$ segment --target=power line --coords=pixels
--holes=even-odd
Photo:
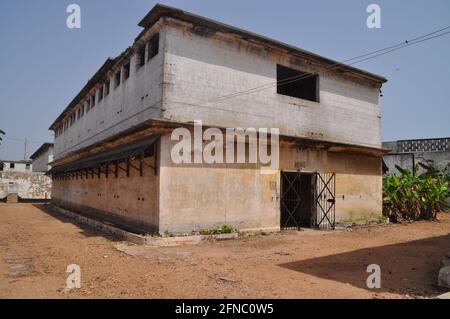
[[[380,49],[373,51],[339,62],[333,64],[319,73],[323,73],[338,69],[344,66],[354,65],[398,50],[403,48],[449,34],[450,30],[441,34],[440,32],[450,29],[450,26],[445,27],[406,41]],[[313,74],[308,74],[304,75],[298,75],[273,82],[250,89],[221,96],[218,97],[191,103],[172,101],[175,103],[193,105],[197,105],[200,103],[204,103],[220,101],[241,95],[255,93],[270,88],[276,85],[284,85],[305,79],[315,75]],[[354,60],[358,60],[351,63],[346,63]]]
[[[27,139],[23,139],[17,138],[8,137],[4,136],[3,138],[6,140],[8,140],[18,142],[25,143],[25,142],[29,143],[33,143],[40,144],[46,143],[48,142],[39,141],[35,141]]]
[[[391,46],[371,52],[346,60],[342,62],[338,62],[332,65],[325,69],[322,73],[328,72],[333,70],[337,70],[343,66],[348,66],[363,62],[389,53],[396,51],[405,47],[409,46],[433,39],[450,33],[450,31],[433,36],[429,36],[445,30],[450,29],[450,26],[440,29],[414,39],[403,42],[396,45]],[[249,93],[254,93],[274,86],[279,84],[283,85],[295,82],[313,76],[313,74],[309,74],[305,75],[299,75],[288,78],[270,83],[244,91],[238,92],[207,100],[203,102],[211,102],[220,101],[232,97]],[[351,63],[346,63],[360,58],[364,58]]]
[[[210,102],[221,101],[231,97],[238,96],[251,93],[255,93],[274,86],[277,85],[281,86],[305,79],[315,75],[313,74],[308,74],[304,75],[295,76],[298,78],[287,81],[284,79],[280,81],[274,83],[269,86],[256,89],[252,89],[247,92],[244,91],[240,93],[236,93],[232,96],[227,96],[223,98],[219,98],[207,101]],[[411,42],[407,41],[404,45],[396,48],[391,49],[387,51],[373,55],[363,59],[358,60],[352,63],[345,64],[349,66],[359,63],[390,53],[398,50],[402,48],[436,38],[450,33],[449,31],[438,35],[421,40],[415,42]],[[327,69],[321,74],[331,71],[336,70],[340,68],[340,66],[334,68]]]

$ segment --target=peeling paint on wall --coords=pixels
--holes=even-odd
[[[0,199],[5,198],[8,194],[10,188],[15,188],[17,191],[20,198],[25,199],[42,199],[51,198],[51,190],[52,182],[51,178],[42,173],[31,172],[27,173],[19,172],[0,172]]]

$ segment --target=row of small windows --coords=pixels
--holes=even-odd
[[[55,137],[59,136],[75,123],[75,122],[83,117],[85,113],[87,113],[96,106],[96,100],[99,102],[109,95],[110,91],[110,81],[106,80],[91,96],[87,98],[83,105],[70,115],[55,131]],[[159,34],[155,34],[150,40],[149,42],[141,46],[137,51],[136,70],[145,65],[146,61],[149,61],[159,53]],[[113,75],[113,88],[115,89],[120,86],[121,82],[127,80],[130,76],[130,59]],[[145,55],[146,51],[148,52],[146,60]]]

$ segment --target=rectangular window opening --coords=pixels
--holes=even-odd
[[[152,59],[152,58],[158,54],[159,48],[159,33],[157,33],[151,38],[148,44],[148,60]]]
[[[91,96],[90,103],[90,107],[92,110],[95,106],[95,93]]]
[[[116,88],[120,85],[121,79],[121,74],[120,70],[116,72],[114,78],[114,88]]]
[[[109,95],[110,89],[110,81],[106,81],[105,84],[105,92],[104,96],[107,97],[105,96]]]
[[[145,62],[146,62],[145,59],[146,45],[142,45],[139,49],[137,55],[137,66],[140,67],[144,66]]]
[[[283,95],[299,98],[315,102],[319,102],[319,78],[318,74],[315,74],[303,72],[283,66],[277,64],[277,93]]]
[[[124,80],[128,79],[130,75],[130,62],[128,62],[123,66],[124,76]]]
[[[104,93],[104,89],[103,85],[102,85],[99,90],[98,95],[98,99],[100,102],[103,98]]]

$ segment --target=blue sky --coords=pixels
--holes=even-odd
[[[52,134],[47,128],[72,99],[108,56],[115,56],[132,43],[141,29],[136,24],[158,2],[146,0],[82,0],[60,1],[42,0],[38,1],[2,0],[0,4],[0,127],[10,139],[5,139],[0,146],[0,159],[22,159],[24,154],[23,138],[29,139],[28,156],[37,149],[43,141],[52,141]],[[450,25],[450,0],[411,1],[377,0],[310,1],[221,0],[203,0],[167,1],[161,0],[160,3],[173,6],[279,40],[339,61],[407,40]],[[450,136],[450,35],[444,36],[354,66],[388,77],[389,81],[383,89],[382,106],[382,140]],[[71,2],[81,6],[81,29],[67,29],[66,24],[66,8]],[[366,25],[366,6],[376,2],[381,8],[381,29],[369,29]]]

